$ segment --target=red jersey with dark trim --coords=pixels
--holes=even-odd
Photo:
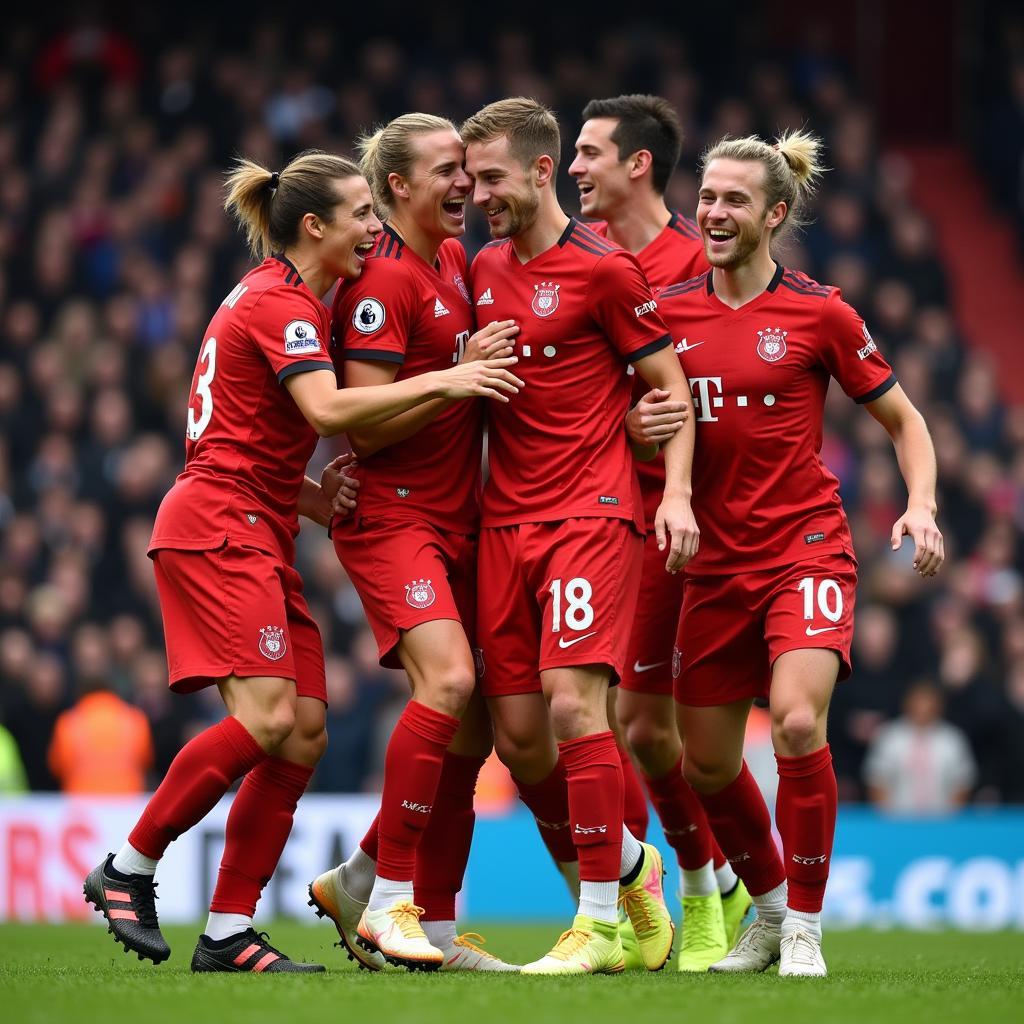
[[[643,510],[632,456],[623,424],[631,389],[625,366],[671,343],[637,259],[572,218],[556,244],[523,265],[508,238],[486,246],[473,262],[472,281],[478,322],[513,319],[518,323],[516,373],[527,386],[507,404],[490,403],[488,441],[490,476],[483,492],[483,526],[499,526],[582,517],[626,518],[643,530]]]
[[[187,415],[185,468],[162,502],[156,518],[149,549],[211,550],[228,540],[251,545],[281,557],[289,565],[294,559],[294,538],[298,532],[297,504],[304,473],[319,439],[284,386],[282,381],[292,373],[334,369],[327,350],[330,327],[328,309],[304,284],[294,266],[283,257],[271,257],[246,275],[223,301],[206,330],[193,377]]]
[[[842,300],[838,289],[819,285],[805,275],[779,266],[767,290],[735,311],[715,296],[711,272],[660,291],[659,308],[672,329],[678,354],[692,390],[697,431],[693,471],[694,510],[701,532],[700,551],[685,570],[694,573],[728,573],[769,568],[828,553],[844,552],[853,558],[852,540],[839,495],[839,482],[821,460],[824,402],[831,377],[859,404],[877,400],[897,382],[858,314]]]
[[[639,252],[635,254],[656,298],[663,287],[677,282],[689,280],[706,270],[708,266],[699,230],[695,221],[672,210],[669,222],[657,236]],[[636,464],[648,530],[653,530],[656,513],[662,500],[665,484],[665,470],[664,457],[660,452],[654,459]],[[633,402],[639,401],[650,389],[642,379],[634,377]],[[602,222],[592,226],[603,235],[607,235],[607,222]]]
[[[360,277],[339,287],[333,308],[334,358],[341,379],[346,360],[382,361],[398,365],[397,380],[453,366],[460,360],[473,330],[473,314],[467,284],[468,272],[465,252],[460,242],[451,238],[442,243],[434,266],[429,265],[400,239],[394,230],[385,226],[373,255],[367,261]],[[384,517],[424,521],[453,532],[475,532],[479,519],[482,449],[482,403],[478,400],[457,400],[413,436],[362,459],[354,474],[361,482],[356,517]]]

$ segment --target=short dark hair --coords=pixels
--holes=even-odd
[[[616,119],[618,123],[611,135],[611,140],[616,144],[620,161],[640,150],[650,151],[652,158],[652,184],[657,193],[663,194],[680,157],[683,139],[683,130],[678,115],[668,100],[658,96],[643,94],[629,94],[607,99],[591,100],[582,111],[584,121],[596,118]]]

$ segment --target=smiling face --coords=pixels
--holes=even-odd
[[[456,131],[448,129],[419,134],[412,141],[416,156],[407,178],[403,179],[396,175],[389,176],[389,181],[397,197],[404,199],[403,209],[419,228],[438,242],[450,237],[458,237],[465,233],[465,200],[473,188],[472,180],[465,170],[465,149]]]
[[[619,123],[616,118],[592,118],[585,122],[575,145],[576,156],[568,171],[576,180],[580,193],[581,213],[586,216],[606,218],[630,198],[630,179],[627,160],[620,160],[618,147],[611,137]]]
[[[701,233],[707,260],[714,267],[734,269],[748,262],[763,246],[767,247],[773,229],[783,221],[787,205],[780,202],[768,210],[763,185],[765,169],[760,162],[718,158],[711,161],[705,169],[699,194],[696,217]]]
[[[536,220],[540,206],[540,192],[533,179],[532,168],[525,168],[511,152],[507,136],[499,136],[487,142],[469,142],[466,151],[466,169],[475,180],[472,202],[486,214],[492,239],[514,237],[530,228]]]
[[[329,223],[319,222],[322,232],[320,255],[324,267],[336,276],[351,280],[360,277],[366,257],[372,251],[376,237],[383,228],[375,214],[369,187],[364,177],[340,178],[333,183],[339,201],[333,208],[333,220]]]

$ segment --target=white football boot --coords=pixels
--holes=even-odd
[[[798,928],[782,936],[780,944],[780,958],[779,975],[790,977],[823,977],[827,975],[827,967],[823,958],[820,939],[815,935],[802,928]]]
[[[725,957],[709,966],[708,971],[714,973],[762,972],[780,959],[780,929],[768,924],[759,916],[743,933],[734,947]]]

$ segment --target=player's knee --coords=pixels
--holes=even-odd
[[[781,754],[798,755],[810,752],[821,745],[819,734],[821,728],[818,718],[811,707],[797,707],[773,716],[773,739]]]
[[[644,766],[652,761],[660,762],[673,753],[678,740],[670,729],[650,718],[636,717],[626,726],[626,735],[629,747]]]
[[[597,705],[584,694],[570,688],[565,688],[553,694],[549,704],[552,727],[556,738],[561,741],[591,734],[608,729],[603,703]]]
[[[453,666],[435,674],[423,684],[427,692],[421,694],[419,686],[416,695],[417,699],[425,700],[439,710],[454,717],[461,717],[474,690],[476,681],[472,670],[459,666]]]
[[[702,757],[699,752],[691,752],[688,747],[683,760],[683,774],[686,781],[697,793],[713,793],[725,787],[735,775],[734,771],[731,776],[729,767],[721,763],[716,759],[711,757]]]
[[[296,713],[293,704],[286,700],[282,700],[261,712],[257,724],[260,735],[256,738],[269,750],[273,750],[290,737],[295,727],[296,721]]]
[[[324,727],[315,732],[305,733],[301,738],[301,744],[305,755],[302,762],[309,766],[316,765],[326,752],[328,745],[328,734]]]
[[[494,748],[499,758],[515,778],[532,778],[536,773],[537,766],[549,759],[548,750],[538,740],[537,736],[525,731],[518,731],[514,730],[496,730],[494,736]]]

